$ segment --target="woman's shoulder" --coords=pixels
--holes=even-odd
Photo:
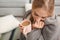
[[[24,18],[30,18],[31,12],[31,10],[29,10],[25,12]]]
[[[54,17],[50,17],[46,19],[45,22],[47,24],[57,24],[57,16],[56,18]]]
[[[57,23],[55,24],[60,23],[60,16],[54,16],[56,17],[51,17],[46,19],[45,22],[51,24],[49,23],[53,24],[51,23]]]

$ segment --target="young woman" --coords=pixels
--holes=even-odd
[[[48,19],[49,19],[49,17],[52,17],[53,16],[53,11],[54,11],[54,0],[34,0],[32,5],[32,10],[30,14],[30,21],[31,21],[31,24],[32,26],[31,27],[32,27],[32,31],[27,34],[27,38],[26,37],[24,37],[24,35],[23,36],[21,36],[21,40],[59,40],[57,29],[58,30],[58,28],[56,23],[57,23],[56,19],[51,22]],[[23,29],[23,26],[20,25],[20,29],[23,34],[23,30],[25,30]],[[22,29],[23,29],[23,30]],[[27,31],[27,30],[26,31]]]

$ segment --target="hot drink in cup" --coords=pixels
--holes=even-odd
[[[30,32],[31,32],[31,24],[30,20],[25,19],[27,20],[22,21],[21,25],[24,27],[23,34],[25,35]]]

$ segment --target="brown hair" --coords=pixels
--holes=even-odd
[[[32,11],[37,8],[42,8],[43,6],[45,10],[48,10],[50,16],[52,16],[54,9],[54,0],[34,0],[32,6]]]
[[[32,13],[34,9],[35,10],[37,8],[41,8],[44,7],[47,11],[48,9],[49,15],[50,16],[54,15],[53,14],[54,8],[54,0],[34,0],[32,6]],[[30,19],[33,24],[33,19],[32,14]]]

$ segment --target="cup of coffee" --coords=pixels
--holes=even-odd
[[[31,24],[30,20],[24,19],[26,20],[23,20],[21,24],[24,28],[23,33],[25,35],[30,32],[31,32]]]

